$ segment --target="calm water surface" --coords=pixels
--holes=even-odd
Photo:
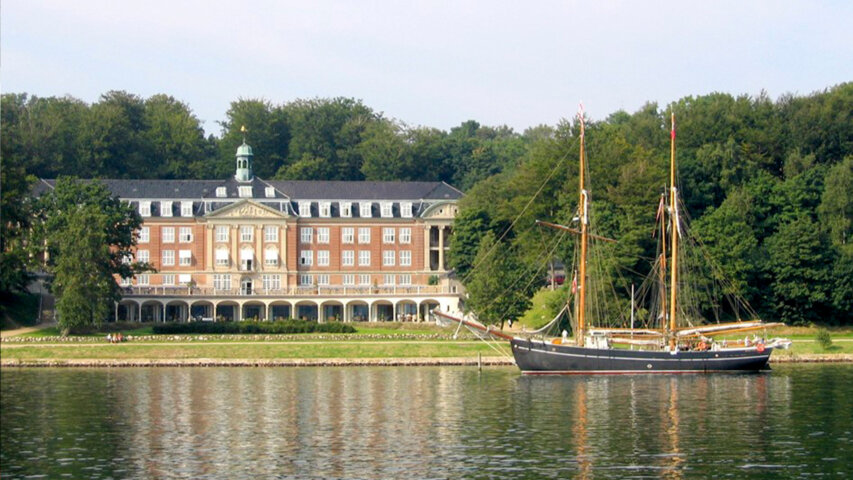
[[[685,478],[853,478],[853,366],[849,365],[779,366],[772,373],[751,375],[522,377],[514,367],[478,371],[473,368],[304,368],[3,369],[0,384],[0,478]]]

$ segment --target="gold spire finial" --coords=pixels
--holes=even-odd
[[[244,124],[243,126],[242,124],[240,131],[242,132],[243,136],[243,142],[245,145],[246,141],[246,132],[248,131]]]

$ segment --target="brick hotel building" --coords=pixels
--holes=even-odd
[[[442,182],[265,181],[252,175],[253,149],[244,143],[237,148],[235,176],[226,180],[103,180],[112,193],[137,208],[144,221],[139,233],[135,259],[153,264],[157,271],[117,280],[124,288],[123,298],[116,306],[116,318],[121,321],[186,321],[194,319],[269,320],[280,318],[303,318],[319,321],[426,321],[431,309],[458,310],[460,297],[456,282],[448,276],[445,260],[460,191]],[[41,188],[53,188],[53,180],[43,180]]]

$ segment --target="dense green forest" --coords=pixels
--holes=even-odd
[[[33,179],[73,175],[92,178],[223,178],[234,173],[234,151],[243,138],[239,128],[245,124],[255,154],[254,173],[266,179],[405,180],[442,180],[466,191],[450,257],[459,277],[474,290],[497,270],[539,275],[542,249],[550,234],[532,226],[535,219],[570,223],[577,204],[578,121],[533,127],[521,133],[504,126],[488,127],[471,120],[449,130],[407,125],[350,98],[297,100],[277,106],[266,100],[242,99],[231,104],[218,136],[207,136],[188,105],[166,94],[143,98],[123,91],[111,91],[91,105],[71,97],[40,98],[23,94],[3,94],[0,108],[2,171],[2,290],[8,290],[23,281],[15,275],[27,261],[18,248],[30,219],[25,198]],[[654,256],[654,208],[666,184],[669,155],[669,113],[677,113],[679,186],[696,232],[733,282],[730,287],[769,319],[794,323],[853,324],[853,247],[849,246],[853,224],[853,83],[846,83],[806,96],[785,95],[774,101],[765,95],[736,97],[720,93],[684,98],[663,108],[651,102],[634,113],[619,111],[600,121],[587,121],[586,140],[592,191],[600,233],[620,240],[613,250],[614,284],[627,285],[649,272],[648,259]],[[524,294],[541,286],[541,282],[520,283],[507,274],[505,282]],[[566,260],[573,250],[569,240],[553,255]],[[501,261],[488,260],[485,249],[501,251]]]

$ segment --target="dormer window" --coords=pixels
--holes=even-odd
[[[226,191],[226,187],[217,187],[215,193],[216,197],[220,198],[224,198],[227,196]]]
[[[407,218],[411,218],[413,216],[412,207],[412,203],[410,202],[401,202],[400,207],[401,213],[401,217]]]
[[[304,217],[310,217],[311,215],[311,202],[306,201],[298,202],[299,216]]]
[[[371,212],[372,204],[369,202],[363,202],[359,204],[360,211],[359,209],[359,216],[363,218],[369,218],[372,216]]]
[[[160,204],[160,213],[161,217],[172,217],[172,206],[173,202],[171,201],[161,201]]]
[[[149,201],[142,201],[140,202],[139,203],[139,212],[140,216],[145,217],[150,217],[151,215],[151,202]]]
[[[392,212],[392,208],[393,204],[390,202],[382,202],[381,205],[381,217],[386,218],[392,217],[393,216]]]
[[[343,217],[348,218],[352,216],[352,203],[350,202],[341,202],[339,203],[340,209],[340,213],[341,217]]]
[[[270,198],[274,198],[275,196],[275,191],[274,187],[266,187],[265,190],[265,197]]]
[[[252,186],[239,186],[238,189],[238,193],[239,197],[244,198],[249,198],[253,197]]]
[[[189,201],[185,201],[181,202],[181,216],[184,217],[192,217],[193,215],[193,202]]]
[[[319,205],[319,216],[325,218],[327,218],[331,216],[331,202],[320,202]]]

